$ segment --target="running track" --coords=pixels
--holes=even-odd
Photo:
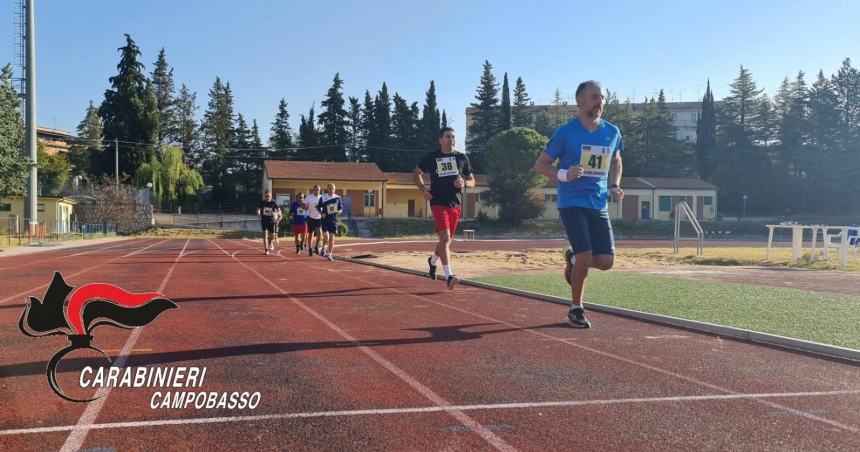
[[[860,450],[860,367],[853,365],[592,312],[593,330],[573,330],[561,323],[565,308],[545,302],[463,286],[450,293],[438,282],[361,265],[295,255],[288,249],[280,256],[263,256],[255,242],[226,240],[138,240],[0,259],[0,450],[280,449],[303,450],[487,450],[637,449],[660,450]],[[206,366],[206,391],[260,391],[263,399],[255,410],[151,410],[148,403],[154,390],[121,388],[103,392],[101,400],[86,405],[66,402],[49,391],[44,372],[48,358],[69,342],[62,336],[34,339],[23,336],[16,325],[26,296],[42,297],[53,272],[59,270],[73,287],[90,282],[112,283],[136,292],[160,290],[181,307],[165,313],[149,326],[131,331],[99,326],[93,343],[113,357],[116,364],[131,366]],[[65,372],[60,381],[76,382],[77,372]]]

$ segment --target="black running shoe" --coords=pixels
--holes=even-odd
[[[428,261],[429,269],[428,274],[430,278],[430,279],[435,280],[437,279],[437,275],[436,270],[437,272],[437,266],[432,264],[432,257],[428,257]]]
[[[299,254],[301,250],[301,247],[297,245],[296,248],[296,254]]]
[[[591,326],[590,322],[587,319],[584,314],[584,308],[572,308],[567,315],[566,320],[570,325],[581,328],[590,328]]]
[[[455,275],[451,275],[447,277],[446,281],[448,290],[452,290],[457,283],[459,282],[459,278]]]
[[[573,265],[571,265],[571,259],[574,255],[573,251],[570,247],[565,251],[564,258],[565,258],[564,277],[568,284],[572,286],[572,277]]]
[[[313,256],[313,249],[312,247],[308,247],[308,254],[309,256]]]

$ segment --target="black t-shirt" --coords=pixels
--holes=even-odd
[[[468,157],[464,154],[456,151],[450,154],[445,154],[441,150],[427,154],[419,163],[418,168],[430,175],[430,192],[434,199],[430,200],[430,205],[442,205],[450,207],[456,207],[462,205],[462,189],[458,189],[453,185],[458,175],[465,178],[472,174],[472,171]]]
[[[273,223],[275,220],[275,213],[280,209],[275,201],[261,201],[258,205],[258,209],[260,209],[261,215],[261,221],[268,223]]]

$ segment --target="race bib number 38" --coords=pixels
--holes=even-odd
[[[612,152],[610,148],[605,146],[587,145],[582,145],[580,165],[584,168],[583,177],[606,177],[608,172]]]
[[[335,203],[331,203],[333,204],[329,204],[326,206],[328,215],[329,214],[336,214],[337,212],[337,204]]]
[[[436,158],[436,170],[437,176],[442,177],[458,175],[459,174],[459,170],[456,159],[455,157],[445,157],[441,158]]]

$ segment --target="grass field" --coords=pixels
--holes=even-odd
[[[818,255],[815,262],[808,262],[809,256],[809,247],[805,249],[804,259],[794,264],[790,263],[791,251],[790,246],[773,247],[770,261],[766,260],[766,248],[762,246],[752,247],[709,247],[706,242],[703,256],[696,256],[695,248],[681,248],[677,255],[673,253],[671,248],[636,248],[620,247],[616,250],[619,256],[641,258],[652,260],[655,264],[668,263],[733,266],[744,265],[767,265],[786,266],[800,268],[838,270],[854,272],[860,272],[860,259],[849,255],[847,267],[839,269],[838,264],[837,250],[831,248],[828,261],[822,260],[820,246],[817,250]]]
[[[828,293],[822,294],[790,289],[771,288],[745,284],[732,284],[675,279],[655,276],[617,272],[593,272],[589,277],[585,301],[624,308],[751,330],[856,349],[860,349],[860,297]],[[570,288],[557,271],[532,275],[476,278],[478,281],[566,298],[570,298]]]

